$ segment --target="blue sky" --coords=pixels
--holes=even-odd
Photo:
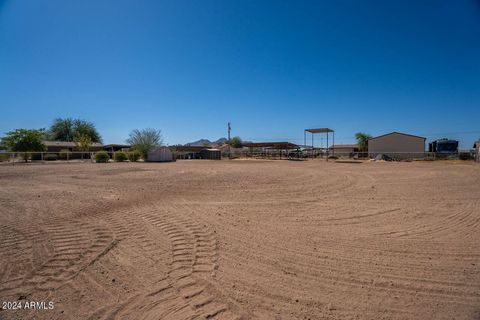
[[[203,138],[216,139],[226,135],[226,122],[232,121],[232,134],[250,140],[285,140],[303,144],[303,129],[310,127],[330,127],[336,130],[337,143],[351,143],[357,131],[378,135],[392,131],[401,131],[433,138],[447,137],[461,139],[461,146],[468,148],[480,135],[480,0],[345,1],[303,1],[197,0],[162,1],[156,0],[128,1],[0,0],[0,134],[16,128],[47,128],[55,117],[78,117],[95,123],[107,143],[122,143],[132,129],[150,127],[161,129],[167,144],[183,143]]]

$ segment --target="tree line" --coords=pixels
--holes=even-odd
[[[5,149],[12,152],[24,153],[24,160],[28,161],[28,153],[35,152],[44,152],[48,149],[43,141],[59,141],[74,142],[78,151],[88,152],[94,143],[103,143],[102,138],[95,125],[91,122],[80,119],[66,118],[56,118],[48,129],[17,129],[6,133],[4,137],[0,138],[0,149]],[[131,132],[126,142],[131,145],[131,150],[139,153],[143,159],[146,159],[148,152],[154,148],[163,145],[163,139],[160,130],[149,128],[145,129],[136,129]]]
[[[0,149],[6,149],[12,152],[24,153],[24,157],[27,162],[27,153],[32,152],[43,152],[47,150],[44,141],[48,140],[53,141],[61,141],[74,142],[78,150],[84,152],[88,152],[94,143],[103,143],[102,138],[95,125],[91,122],[80,119],[66,118],[56,118],[48,129],[18,129],[8,132],[5,137],[0,138]],[[148,128],[146,129],[136,129],[130,132],[128,139],[126,141],[131,147],[132,151],[138,152],[144,160],[147,158],[148,152],[157,147],[163,145],[163,138],[160,130]],[[368,134],[364,133],[357,133],[355,136],[359,150],[363,152],[368,150],[368,140],[372,137]],[[235,148],[242,148],[243,142],[240,137],[233,137],[232,140],[225,142]]]

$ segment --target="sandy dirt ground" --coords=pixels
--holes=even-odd
[[[0,166],[0,302],[9,310],[20,303],[21,309],[0,311],[0,319],[345,319],[480,319],[480,165],[435,163],[365,163],[357,164],[316,161],[193,161],[171,163],[43,164]],[[33,302],[46,302],[26,309]]]

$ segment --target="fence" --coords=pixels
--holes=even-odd
[[[475,153],[472,151],[462,151],[457,153],[448,155],[431,152],[378,152],[374,153],[362,152],[337,152],[333,155],[331,152],[328,156],[329,159],[352,159],[365,160],[372,159],[388,161],[402,161],[425,160],[475,160]],[[327,159],[327,153],[322,150],[316,150],[315,152],[302,150],[296,151],[298,150],[266,150],[264,151],[244,151],[236,153],[230,155],[230,157],[235,158],[274,159]],[[228,157],[227,154],[221,156]]]
[[[447,155],[431,152],[381,152],[371,153],[365,152],[335,153],[335,156],[329,155],[332,159],[343,158],[364,160],[371,159],[391,161],[431,160],[472,160],[479,159],[479,155],[473,150],[465,150],[455,154]],[[0,152],[0,163],[10,163],[14,165],[17,163],[25,162],[25,158],[29,162],[36,162],[40,163],[57,161],[70,162],[94,162],[95,152],[87,152],[74,151],[70,152]],[[314,152],[302,150],[274,150],[270,149],[266,150],[245,151],[245,150],[233,152],[229,154],[222,152],[222,157],[226,158],[267,159],[302,159],[313,158],[324,159],[328,156],[321,150]],[[115,152],[107,152],[112,160]],[[176,154],[176,159],[189,159],[186,157],[182,157]]]
[[[5,162],[10,163],[14,165],[17,163],[34,162],[40,163],[57,161],[70,162],[93,162],[95,157],[96,152],[89,152],[72,151],[68,152],[0,152],[0,163]],[[112,159],[114,153],[107,152]]]

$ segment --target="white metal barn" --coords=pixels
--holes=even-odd
[[[171,151],[168,147],[158,147],[153,150],[149,152],[148,151],[147,160],[149,162],[169,162],[174,161],[174,157]]]
[[[408,134],[396,132],[392,132],[387,134],[372,138],[368,140],[368,149],[369,157],[374,158],[379,154],[383,154],[395,159],[402,159],[425,158],[425,142],[427,138]]]

